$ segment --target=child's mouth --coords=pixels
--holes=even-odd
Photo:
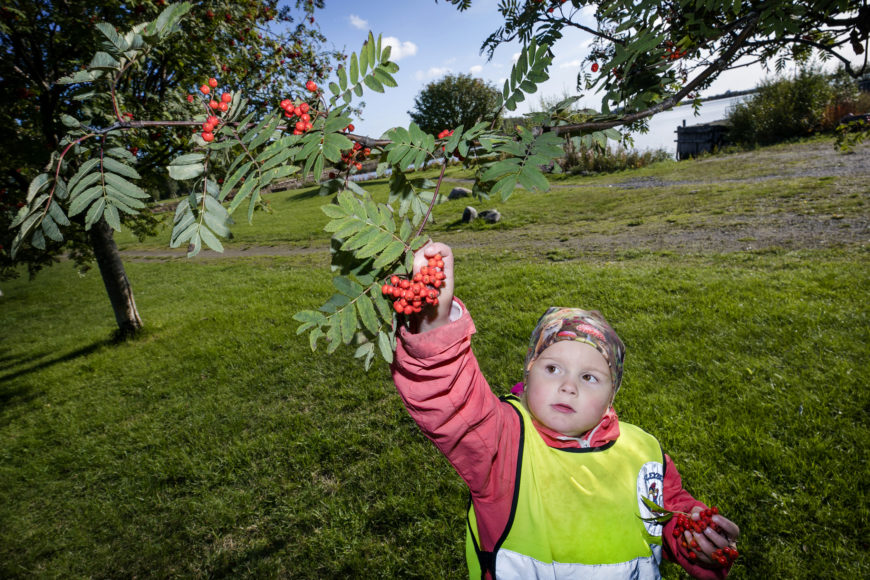
[[[574,413],[574,409],[570,406],[565,404],[555,404],[551,406],[556,412],[562,413]]]

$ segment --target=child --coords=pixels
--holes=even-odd
[[[466,482],[472,495],[467,522],[466,557],[471,578],[658,578],[662,555],[678,563],[697,579],[726,577],[740,531],[733,522],[712,512],[683,489],[678,471],[654,438],[633,425],[619,422],[612,404],[621,382],[624,351],[621,340],[598,312],[552,308],[543,315],[532,335],[519,396],[496,397],[491,391],[469,346],[475,327],[468,312],[454,295],[453,258],[449,246],[432,242],[415,254],[415,274],[435,253],[443,256],[445,278],[438,305],[408,318],[408,326],[399,328],[396,353],[392,369],[393,379],[409,413]],[[657,516],[644,503],[643,496],[671,511],[688,513],[699,529],[701,519],[716,524],[701,531],[680,531],[688,525],[675,517],[663,524],[643,519]]]

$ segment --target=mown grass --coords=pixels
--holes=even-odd
[[[383,363],[365,372],[346,351],[312,353],[291,315],[300,309],[317,307],[332,293],[324,240],[312,222],[323,199],[288,193],[286,229],[322,252],[295,256],[126,263],[146,329],[141,338],[116,346],[107,341],[115,324],[98,275],[78,276],[69,264],[57,265],[36,278],[3,283],[0,312],[0,577],[80,578],[176,577],[195,578],[464,578],[463,548],[466,495],[461,481],[406,415]],[[628,345],[625,381],[616,402],[620,417],[657,435],[696,497],[719,507],[742,527],[741,554],[731,578],[861,578],[870,575],[867,547],[868,365],[867,253],[857,245],[821,250],[696,253],[625,251],[616,259],[549,260],[515,248],[504,230],[478,230],[473,236],[496,236],[505,243],[480,247],[457,246],[457,293],[473,313],[478,331],[472,344],[493,389],[504,392],[520,378],[527,337],[538,316],[548,305],[579,305],[602,310]],[[745,212],[777,206],[777,189],[754,193],[716,186],[718,192],[681,201],[681,186],[622,210],[601,193],[599,219],[582,204],[555,200],[564,190],[553,189],[552,219],[564,220],[569,209],[587,227],[606,229],[651,213],[711,216],[718,207],[753,198]],[[511,232],[517,237],[547,224],[545,213],[522,194],[507,202],[537,213]],[[444,214],[432,228],[441,239],[459,236]],[[266,224],[263,239],[280,239],[278,226]],[[667,565],[665,578],[684,578],[681,569]],[[867,216],[861,205],[843,211]]]

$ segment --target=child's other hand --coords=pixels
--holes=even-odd
[[[696,554],[698,562],[709,567],[722,567],[721,563],[717,561],[713,554],[717,550],[727,547],[736,548],[736,543],[740,533],[739,528],[735,523],[718,514],[712,516],[712,520],[720,529],[719,533],[709,526],[702,532],[684,531],[684,537]],[[691,512],[692,520],[699,520],[703,508],[697,505]],[[693,546],[692,541],[696,542],[697,548]]]
[[[448,323],[453,300],[454,286],[453,254],[449,246],[442,243],[430,241],[415,253],[413,275],[417,274],[421,268],[428,265],[428,260],[439,253],[444,264],[442,270],[445,275],[442,285],[439,289],[438,304],[424,309],[422,312],[412,317],[411,322],[411,332],[420,333],[428,331]]]

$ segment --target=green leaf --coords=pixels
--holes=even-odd
[[[364,290],[361,285],[347,277],[343,276],[338,276],[333,279],[333,284],[340,293],[350,298],[354,298],[363,292]]]
[[[228,213],[232,214],[251,193],[258,184],[257,178],[256,180],[252,175],[242,186],[238,191],[232,201],[228,209]]]
[[[104,70],[111,71],[120,69],[120,62],[117,60],[108,53],[100,51],[101,52],[96,52],[89,65],[90,69]]]
[[[120,217],[117,208],[110,203],[108,203],[104,209],[103,216],[108,224],[116,231],[120,232],[121,230]]]
[[[354,252],[354,255],[359,259],[363,259],[371,257],[383,251],[391,241],[395,239],[393,235],[386,231],[380,230],[375,230],[377,234],[360,249]]]
[[[99,199],[91,205],[86,215],[85,222],[85,229],[88,230],[102,217],[106,206],[106,200],[104,197]]]
[[[378,333],[378,345],[383,359],[390,365],[393,361],[393,350],[389,335],[382,331]]]
[[[380,325],[373,303],[367,294],[361,294],[356,301],[356,305],[359,315],[359,317],[363,324],[370,333],[375,334],[378,332]]]
[[[366,86],[372,90],[378,93],[384,93],[384,89],[382,84],[372,75],[368,75],[364,77],[363,81]]]
[[[223,201],[237,184],[241,178],[245,176],[253,164],[253,162],[249,162],[240,167],[224,182],[219,195],[219,200]]]
[[[170,165],[167,167],[170,178],[179,181],[195,178],[203,174],[205,168],[203,163],[195,163],[197,164],[179,165]]]
[[[383,85],[393,88],[397,87],[398,85],[394,78],[382,67],[377,67],[373,72],[373,76]]]
[[[96,199],[104,194],[102,186],[96,186],[86,190],[74,198],[68,209],[68,215],[71,217],[79,214],[86,208]]]
[[[129,166],[118,161],[112,157],[104,156],[103,159],[103,165],[105,170],[134,179],[138,179],[141,177],[136,170]]]
[[[99,22],[95,26],[112,44],[118,52],[123,52],[129,49],[130,47],[128,42],[116,32],[115,28],[111,24],[104,22]]]
[[[38,174],[31,182],[29,186],[26,200],[29,204],[39,191],[43,189],[51,180],[51,176],[46,173]]]
[[[395,240],[390,243],[376,259],[373,265],[374,269],[381,269],[393,262],[401,256],[405,249],[404,245],[400,240]]]
[[[62,242],[64,238],[53,219],[49,215],[45,215],[41,223],[42,230],[47,237],[57,242]]]
[[[205,226],[201,226],[199,229],[199,233],[201,237],[203,242],[212,250],[218,252],[223,252],[223,247],[221,243],[217,237]]]
[[[343,344],[349,344],[351,341],[358,328],[355,310],[351,305],[347,305],[339,314],[341,330],[341,336]]]
[[[304,310],[296,313],[291,317],[295,320],[304,323],[321,324],[326,321],[326,317],[322,313],[311,310]]]
[[[346,209],[337,204],[332,203],[321,206],[321,210],[330,218],[338,219],[343,218],[348,216],[348,213]]]
[[[136,185],[128,181],[120,176],[113,173],[104,173],[104,179],[107,184],[112,186],[128,196],[141,199],[149,197],[147,193]]]
[[[48,212],[51,216],[55,222],[61,226],[68,226],[71,224],[59,204],[54,201],[49,204]]]
[[[358,83],[359,73],[359,66],[356,54],[352,53],[350,57],[350,64],[349,75],[350,83],[354,85]]]
[[[36,229],[33,233],[31,237],[31,245],[36,248],[41,250],[45,250],[45,241],[44,236],[42,230]]]

